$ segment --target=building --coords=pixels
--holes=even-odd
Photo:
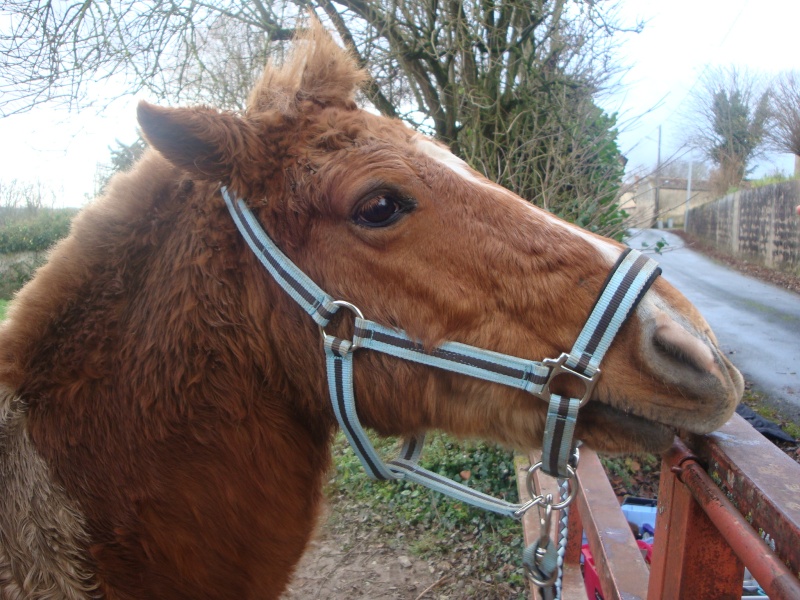
[[[682,178],[649,176],[638,180],[630,189],[622,195],[620,206],[629,214],[628,226],[644,228],[649,227],[683,227],[687,208],[687,180]],[[692,180],[688,208],[695,208],[703,205],[714,199],[709,182],[702,180]]]

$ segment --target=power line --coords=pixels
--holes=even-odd
[[[680,101],[666,118],[662,119],[660,123],[652,129],[635,144],[631,147],[630,152],[634,149],[644,140],[649,138],[652,134],[670,121],[694,91],[698,84],[712,65],[707,62],[697,76],[694,81]],[[717,47],[717,51],[721,49],[738,23],[744,12],[750,3],[750,0],[745,0],[737,14],[732,21],[726,32],[720,41]]]

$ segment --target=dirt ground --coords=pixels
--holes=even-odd
[[[333,532],[330,527],[323,526],[302,560],[287,593],[283,595],[284,600],[338,600],[364,598],[379,600],[398,600],[430,598],[439,598],[436,594],[437,582],[444,583],[435,573],[435,568],[407,553],[399,554],[378,539],[376,533],[357,530]]]
[[[332,507],[333,513],[325,516],[316,537],[312,542],[302,560],[289,587],[281,600],[345,600],[358,599],[381,600],[460,600],[465,599],[506,600],[520,596],[502,584],[478,580],[464,575],[467,560],[473,560],[464,556],[460,563],[443,560],[430,562],[416,557],[410,549],[414,542],[413,531],[408,538],[403,534],[388,536],[379,529],[374,521],[380,521],[380,514],[358,514],[341,505]]]

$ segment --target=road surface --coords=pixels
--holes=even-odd
[[[774,404],[797,422],[800,416],[800,296],[777,287],[743,275],[685,247],[682,238],[665,231],[648,229],[634,231],[627,242],[631,247],[648,253],[661,264],[664,277],[684,294],[701,312],[714,330],[721,347],[749,381]],[[659,255],[654,252],[656,245],[662,238],[667,244]]]

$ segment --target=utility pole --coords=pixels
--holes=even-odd
[[[660,213],[660,179],[661,157],[661,138],[662,128],[660,124],[658,127],[657,162],[657,166],[655,176],[655,192],[654,213],[655,225],[657,225]]]
[[[692,184],[692,168],[693,164],[691,158],[689,161],[689,165],[687,181],[687,188],[685,208],[684,225],[684,231],[688,231],[690,203]]]

